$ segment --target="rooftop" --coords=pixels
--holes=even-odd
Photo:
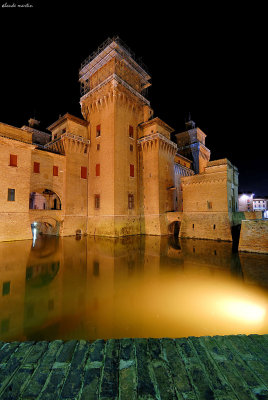
[[[67,119],[71,120],[75,122],[84,126],[87,126],[88,124],[88,122],[87,121],[72,115],[68,113],[67,113],[64,115],[59,117],[59,119],[57,120],[47,128],[47,129],[51,131],[57,126],[62,123]]]
[[[156,117],[154,118],[149,120],[139,125],[143,127],[150,126],[156,124],[161,126],[165,128],[167,131],[171,133],[174,132],[174,129],[171,127],[158,117]]]

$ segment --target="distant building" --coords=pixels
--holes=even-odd
[[[263,214],[264,218],[268,218],[268,197],[255,197],[254,198],[255,194],[251,192],[248,192],[244,193],[239,193],[238,196],[238,205],[239,203],[238,210],[241,212],[255,212],[259,211],[263,212]]]
[[[239,193],[238,196],[238,211],[245,212],[252,212],[253,210],[253,201],[254,193],[250,192],[246,192],[248,193]]]
[[[267,208],[268,199],[266,197],[260,198],[261,197],[257,197],[253,199],[253,210],[256,211],[267,211],[268,207]]]
[[[171,139],[172,128],[158,117],[153,117],[153,111],[146,96],[146,90],[150,85],[150,77],[143,65],[137,61],[131,50],[118,37],[108,40],[82,64],[79,74],[81,89],[80,105],[83,118],[79,118],[67,113],[48,127],[51,134],[36,129],[39,123],[34,119],[29,119],[29,126],[18,128],[0,123],[0,157],[1,179],[0,206],[0,240],[31,239],[31,224],[36,223],[44,227],[43,232],[62,236],[80,234],[100,235],[114,237],[139,234],[164,235],[170,233],[170,223],[182,221],[181,235],[201,238],[231,240],[232,214],[238,209],[238,170],[226,159],[210,161],[210,151],[205,145],[206,134],[197,127],[190,117],[186,124],[186,131],[175,134],[176,142]]]

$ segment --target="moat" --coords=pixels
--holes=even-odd
[[[38,236],[35,241],[21,241],[0,243],[0,275],[1,279],[0,322],[0,339],[4,341],[25,340],[83,339],[90,340],[101,338],[151,337],[155,338],[166,337],[175,338],[193,336],[268,333],[268,255],[233,252],[232,243],[189,239],[177,240],[173,237],[135,236],[120,239],[85,237],[80,238],[70,237],[61,238],[49,236]]]

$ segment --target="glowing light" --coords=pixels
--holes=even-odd
[[[33,230],[33,241],[32,245],[34,248],[35,244],[37,235],[37,229],[35,228],[33,228],[32,232]],[[38,225],[36,223],[33,224]]]
[[[245,322],[252,323],[259,323],[263,321],[266,314],[266,311],[264,307],[249,302],[236,300],[229,299],[231,300],[224,300],[222,304],[223,311],[233,317],[237,319],[244,320]]]
[[[248,194],[242,194],[241,197],[241,199],[250,199],[254,197],[254,194],[246,195]]]

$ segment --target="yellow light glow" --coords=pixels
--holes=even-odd
[[[266,313],[266,309],[263,307],[249,302],[230,299],[231,300],[224,300],[222,306],[224,312],[237,319],[243,320],[249,323],[259,323],[263,321],[265,317]]]

